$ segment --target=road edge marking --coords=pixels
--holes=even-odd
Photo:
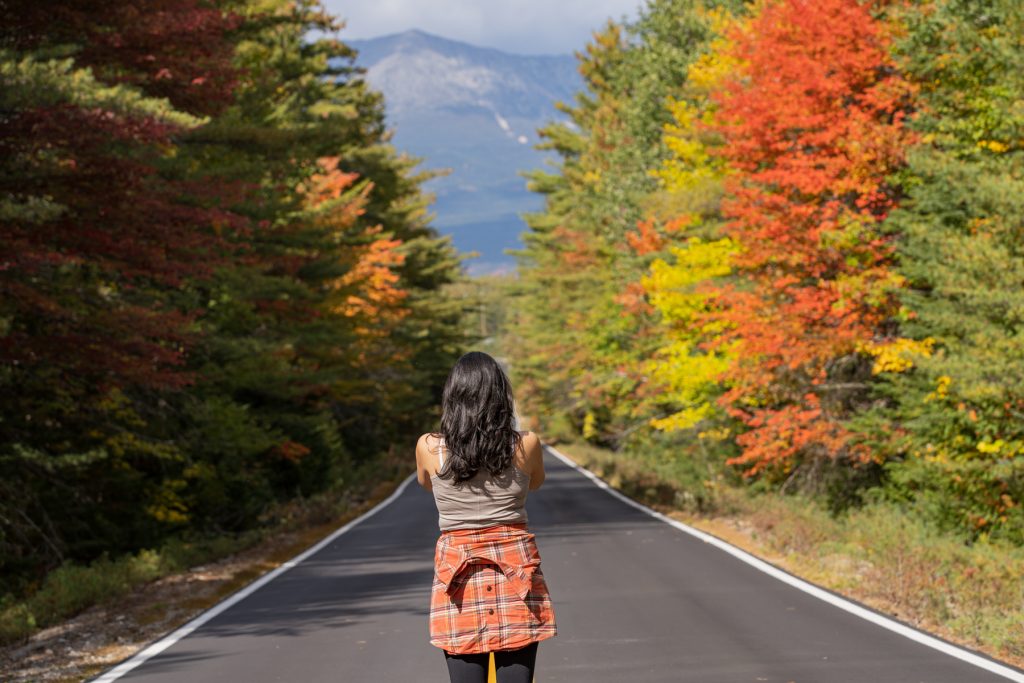
[[[95,678],[88,679],[87,683],[110,683],[118,679],[190,634],[205,623],[231,607],[319,551],[339,537],[385,508],[400,496],[415,478],[414,472],[408,476],[388,497],[366,512],[345,524],[312,546],[253,581],[195,617],[186,623]]]
[[[795,588],[895,633],[1017,683],[1024,683],[1024,672],[977,654],[873,611],[797,577],[719,538],[660,513],[630,498],[614,488],[595,474],[548,444],[542,445],[565,464],[591,480],[597,486],[621,501],[669,525],[716,547],[761,571]]]

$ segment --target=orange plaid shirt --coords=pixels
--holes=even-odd
[[[431,593],[430,620],[430,643],[451,653],[462,654],[515,649],[556,635],[557,629],[548,589],[540,568],[540,556],[533,536],[524,524],[500,524],[482,529],[460,529],[444,532],[438,540],[435,552],[435,574]]]

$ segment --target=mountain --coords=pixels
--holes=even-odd
[[[513,270],[516,260],[502,250],[522,247],[519,235],[527,228],[518,214],[541,209],[542,198],[526,190],[526,182],[519,172],[542,167],[548,155],[533,148],[539,140],[536,129],[552,120],[564,118],[554,107],[555,101],[571,102],[581,85],[574,57],[516,55],[455,41],[415,30],[399,34],[347,42],[358,51],[357,64],[366,68],[369,84],[385,95],[389,126],[395,130],[394,146],[424,159],[423,167],[452,169],[449,175],[430,181],[425,187],[436,194],[435,224],[442,233],[451,234],[456,247],[465,252],[476,251],[481,255],[465,263],[470,274]]]

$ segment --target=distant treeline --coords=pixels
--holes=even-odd
[[[606,25],[577,57],[587,89],[563,108],[572,123],[547,126],[544,145],[561,155],[560,169],[531,174],[532,188],[546,197],[546,209],[529,217],[506,343],[522,400],[544,434],[583,438],[623,454],[652,449],[690,467],[694,492],[723,477],[767,489],[818,494],[837,511],[880,497],[969,540],[984,536],[1024,542],[1024,42],[1024,6],[1016,0],[756,0],[649,0],[635,22]]]
[[[367,88],[347,46],[335,38],[339,23],[314,0],[32,1],[0,2],[0,578],[0,593],[18,594],[58,564],[151,548],[173,535],[223,533],[252,528],[277,501],[345,487],[395,447],[406,458],[418,433],[431,425],[445,374],[466,344],[461,305],[445,293],[461,276],[459,254],[430,225],[422,173],[388,144],[381,97]]]

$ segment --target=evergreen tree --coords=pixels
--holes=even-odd
[[[918,110],[910,124],[922,139],[910,152],[900,180],[908,189],[908,196],[887,220],[899,235],[899,270],[907,279],[901,326],[907,337],[935,344],[933,354],[917,360],[913,371],[884,374],[887,384],[880,387],[884,405],[864,426],[891,459],[892,493],[945,528],[1024,540],[1024,250],[1024,205],[1024,113],[1019,106],[1024,88],[1024,6],[1011,0],[974,1],[937,0],[903,10],[896,17],[905,28],[894,49],[901,68],[918,87]]]

